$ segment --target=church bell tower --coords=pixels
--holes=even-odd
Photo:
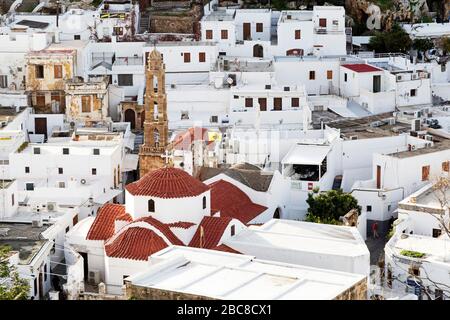
[[[160,53],[154,49],[148,57],[146,72],[146,88],[144,106],[145,113],[144,130],[144,143],[140,146],[139,155],[140,177],[153,170],[161,168],[169,165],[167,155],[163,158],[168,146],[168,132],[167,105],[165,87],[165,67]]]

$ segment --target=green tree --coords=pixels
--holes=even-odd
[[[316,190],[309,194],[306,201],[309,206],[306,221],[331,224],[339,224],[339,218],[347,214],[350,210],[355,209],[360,213],[362,208],[358,204],[357,200],[349,193],[345,193],[340,189],[320,193]]]
[[[378,32],[370,39],[369,46],[370,49],[378,53],[395,53],[400,52],[405,53],[411,49],[412,41],[407,33],[398,25],[394,25],[392,29],[388,32]]]
[[[432,40],[427,38],[425,39],[415,39],[412,44],[412,47],[417,50],[421,52],[424,52],[433,48],[434,46],[434,44]]]
[[[15,267],[10,265],[9,258],[9,254],[12,249],[8,246],[0,246],[0,300],[16,300],[20,299],[23,300],[27,299],[30,287],[27,281],[19,277],[19,275]]]
[[[439,45],[438,45],[441,50],[442,50],[444,55],[446,55],[450,54],[450,37],[441,37],[439,41]]]

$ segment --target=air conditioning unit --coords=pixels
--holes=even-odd
[[[43,226],[43,223],[41,219],[35,219],[37,220],[32,220],[32,227],[35,228],[39,228]]]
[[[414,131],[420,131],[421,125],[421,120],[419,119],[413,119],[411,125],[411,130]]]
[[[96,270],[92,270],[88,272],[88,283],[91,284],[96,284],[100,283],[100,271]]]
[[[48,202],[47,205],[47,210],[50,212],[52,212],[56,211],[56,203],[54,202]]]

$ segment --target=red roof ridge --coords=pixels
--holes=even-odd
[[[138,181],[129,184],[125,187],[127,191],[136,196],[151,196],[161,198],[180,198],[197,196],[209,190],[208,186],[199,180],[193,177],[183,170],[175,168],[161,168],[148,173]]]
[[[354,71],[358,73],[371,72],[379,71],[383,71],[383,70],[368,64],[362,63],[357,63],[353,64],[342,64],[342,66],[346,68]]]
[[[169,246],[167,242],[153,230],[137,226],[133,226],[120,233],[119,235],[110,242],[105,245],[105,251],[107,256],[117,258],[137,260],[147,260],[149,256]]]
[[[86,237],[87,240],[106,240],[114,235],[115,231],[115,221],[127,221],[131,222],[132,218],[129,214],[125,212],[125,205],[107,203],[100,207],[95,218],[93,223],[90,228]]]
[[[240,220],[242,223],[247,224],[267,209],[267,207],[254,203],[246,193],[232,183],[221,179],[210,184],[211,192],[211,212],[220,212],[221,217],[231,217]]]
[[[230,223],[233,219],[230,217],[217,217],[205,216],[200,223],[194,235],[189,244],[189,247],[200,247],[208,249],[211,249],[217,246],[224,233],[225,230]],[[202,246],[200,246],[200,231],[203,227],[203,237]]]
[[[170,228],[177,228],[188,229],[195,225],[195,223],[182,221],[178,221],[178,222],[167,223],[166,225]]]
[[[169,226],[150,216],[146,216],[148,217],[143,217],[136,220],[132,223],[140,222],[144,222],[152,226],[158,230],[174,245],[184,245],[182,241],[171,231]]]

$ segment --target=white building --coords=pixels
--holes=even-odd
[[[151,261],[143,272],[133,275],[124,279],[127,289],[127,296],[133,296],[138,299],[173,299],[177,297],[183,299],[200,298],[226,300],[257,300],[261,299],[272,300],[282,299],[291,300],[366,299],[366,281],[364,275],[354,274],[272,261],[255,257],[251,255],[244,255],[193,248],[171,246],[151,256]],[[138,292],[143,289],[149,294],[140,296]],[[170,292],[169,298],[165,295]]]

